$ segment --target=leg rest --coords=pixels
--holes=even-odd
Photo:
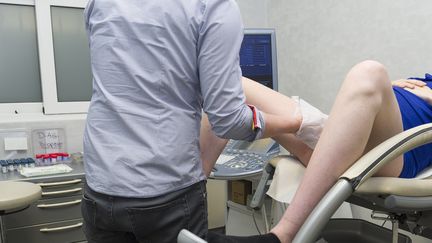
[[[366,221],[357,219],[331,219],[322,233],[322,237],[329,243],[343,242],[358,243],[385,243],[392,242],[392,231],[388,229]],[[399,233],[399,238],[398,243],[412,243],[411,239],[405,235]]]

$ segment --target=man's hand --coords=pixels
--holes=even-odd
[[[222,152],[226,145],[228,141],[227,139],[223,139],[216,136],[212,131],[207,115],[204,112],[201,120],[200,137],[200,148],[202,164],[204,173],[208,178],[219,156]]]
[[[431,88],[428,87],[425,82],[417,80],[410,80],[400,79],[402,80],[392,81],[392,85],[395,86],[403,88],[408,91],[416,95],[424,100],[429,104],[432,105],[432,92]]]

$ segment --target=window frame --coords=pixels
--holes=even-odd
[[[36,18],[38,34],[38,44],[42,85],[43,105],[45,114],[62,114],[83,113],[87,113],[90,101],[64,102],[59,102],[58,100],[56,76],[53,35],[51,17],[51,7],[54,6],[63,7],[80,8],[84,9],[89,1],[87,0],[35,0]]]
[[[0,103],[0,114],[9,114],[34,113],[38,113],[42,112],[43,108],[43,94],[42,96],[42,102],[34,102],[4,103]],[[36,34],[36,38],[38,38],[38,30],[37,26],[36,13],[35,0],[0,0],[0,4],[20,5],[25,6],[31,6],[35,7],[35,16]],[[42,81],[42,77],[40,77],[41,79],[41,83]],[[38,53],[39,58],[39,54],[39,50]],[[40,58],[39,59],[40,62]]]

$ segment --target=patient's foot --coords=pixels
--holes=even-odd
[[[272,233],[265,234],[263,235],[247,236],[241,237],[243,236],[229,236],[211,232],[209,232],[208,235],[208,243],[281,243],[277,237],[277,236]]]

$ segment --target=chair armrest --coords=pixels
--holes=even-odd
[[[381,177],[372,177],[367,180],[358,187],[355,194],[370,195],[394,195],[416,197],[432,196],[432,179],[405,179],[401,178]]]
[[[323,198],[314,209],[300,229],[292,243],[304,243],[313,242],[317,237],[325,226],[331,216],[342,202],[346,200],[362,183],[368,179],[387,163],[395,159],[402,154],[421,145],[432,142],[432,123],[428,123],[408,130],[394,136],[385,141],[364,155],[340,177],[338,181]]]
[[[395,159],[399,156],[408,151],[424,144],[432,142],[432,123],[428,123],[405,131],[394,136],[385,141],[364,155],[340,177],[351,181],[354,189],[356,190],[363,182],[374,174],[387,163]]]

